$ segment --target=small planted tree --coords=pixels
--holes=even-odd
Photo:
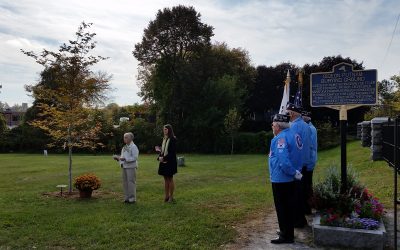
[[[44,66],[44,73],[41,74],[41,79],[37,84],[27,85],[26,90],[31,93],[35,99],[35,103],[38,110],[36,117],[30,124],[43,130],[49,134],[53,140],[50,146],[60,146],[68,149],[69,155],[69,192],[72,192],[72,154],[73,148],[95,148],[97,145],[98,136],[101,129],[101,125],[94,109],[105,100],[107,92],[110,88],[109,82],[111,77],[105,73],[95,73],[91,71],[91,67],[101,61],[108,58],[90,55],[90,52],[95,48],[96,43],[93,39],[96,34],[88,31],[92,24],[83,22],[77,30],[75,39],[61,45],[58,51],[52,51],[44,49],[39,55],[31,51],[20,50],[26,55],[33,58],[38,63]]]
[[[238,132],[243,122],[243,120],[238,112],[236,108],[232,108],[234,109],[230,109],[226,116],[224,120],[225,131],[230,135],[231,139],[231,154],[233,154],[234,150],[234,139]]]

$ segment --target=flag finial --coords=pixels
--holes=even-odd
[[[298,77],[299,85],[301,85],[302,87],[303,83],[303,72],[301,69],[298,74]]]
[[[290,72],[291,71],[287,70],[287,76],[286,77],[285,84],[290,84],[291,80]]]

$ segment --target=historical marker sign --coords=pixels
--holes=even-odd
[[[311,106],[315,107],[349,105],[375,105],[377,102],[377,70],[353,70],[353,65],[345,63],[341,63],[334,66],[332,72],[311,73],[310,83],[311,82],[310,90]]]

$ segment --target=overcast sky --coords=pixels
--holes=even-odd
[[[340,55],[361,61],[367,69],[378,69],[378,80],[387,79],[391,76],[400,74],[400,23],[396,31],[388,53],[385,57],[400,10],[400,0],[344,1],[327,0],[323,1],[311,0],[307,1],[297,0],[276,1],[228,0],[169,1],[163,0],[140,1],[126,0],[105,1],[97,0],[57,0],[53,1],[35,0],[20,0],[16,1],[0,0],[0,82],[3,86],[0,95],[0,101],[11,104],[26,102],[31,103],[32,99],[25,92],[24,85],[34,83],[39,79],[38,74],[43,68],[21,53],[19,49],[38,51],[44,48],[56,50],[60,44],[73,38],[78,26],[82,21],[94,23],[92,31],[97,33],[98,45],[95,50],[95,54],[111,58],[95,67],[113,75],[112,86],[115,90],[111,94],[111,102],[126,105],[141,101],[137,94],[139,90],[136,81],[138,63],[131,53],[135,43],[139,42],[149,21],[155,18],[157,10],[179,4],[192,5],[202,16],[202,21],[215,28],[213,41],[225,42],[231,47],[242,47],[249,51],[253,65],[274,65],[288,61],[300,66],[306,63],[317,63],[325,56]]]

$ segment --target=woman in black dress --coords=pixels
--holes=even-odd
[[[156,150],[160,153],[158,157],[159,165],[158,174],[163,176],[165,181],[164,185],[165,189],[165,202],[174,202],[173,196],[174,192],[174,184],[173,175],[177,173],[177,169],[176,146],[176,139],[171,125],[168,124],[163,127],[164,136],[161,148],[156,146]]]

